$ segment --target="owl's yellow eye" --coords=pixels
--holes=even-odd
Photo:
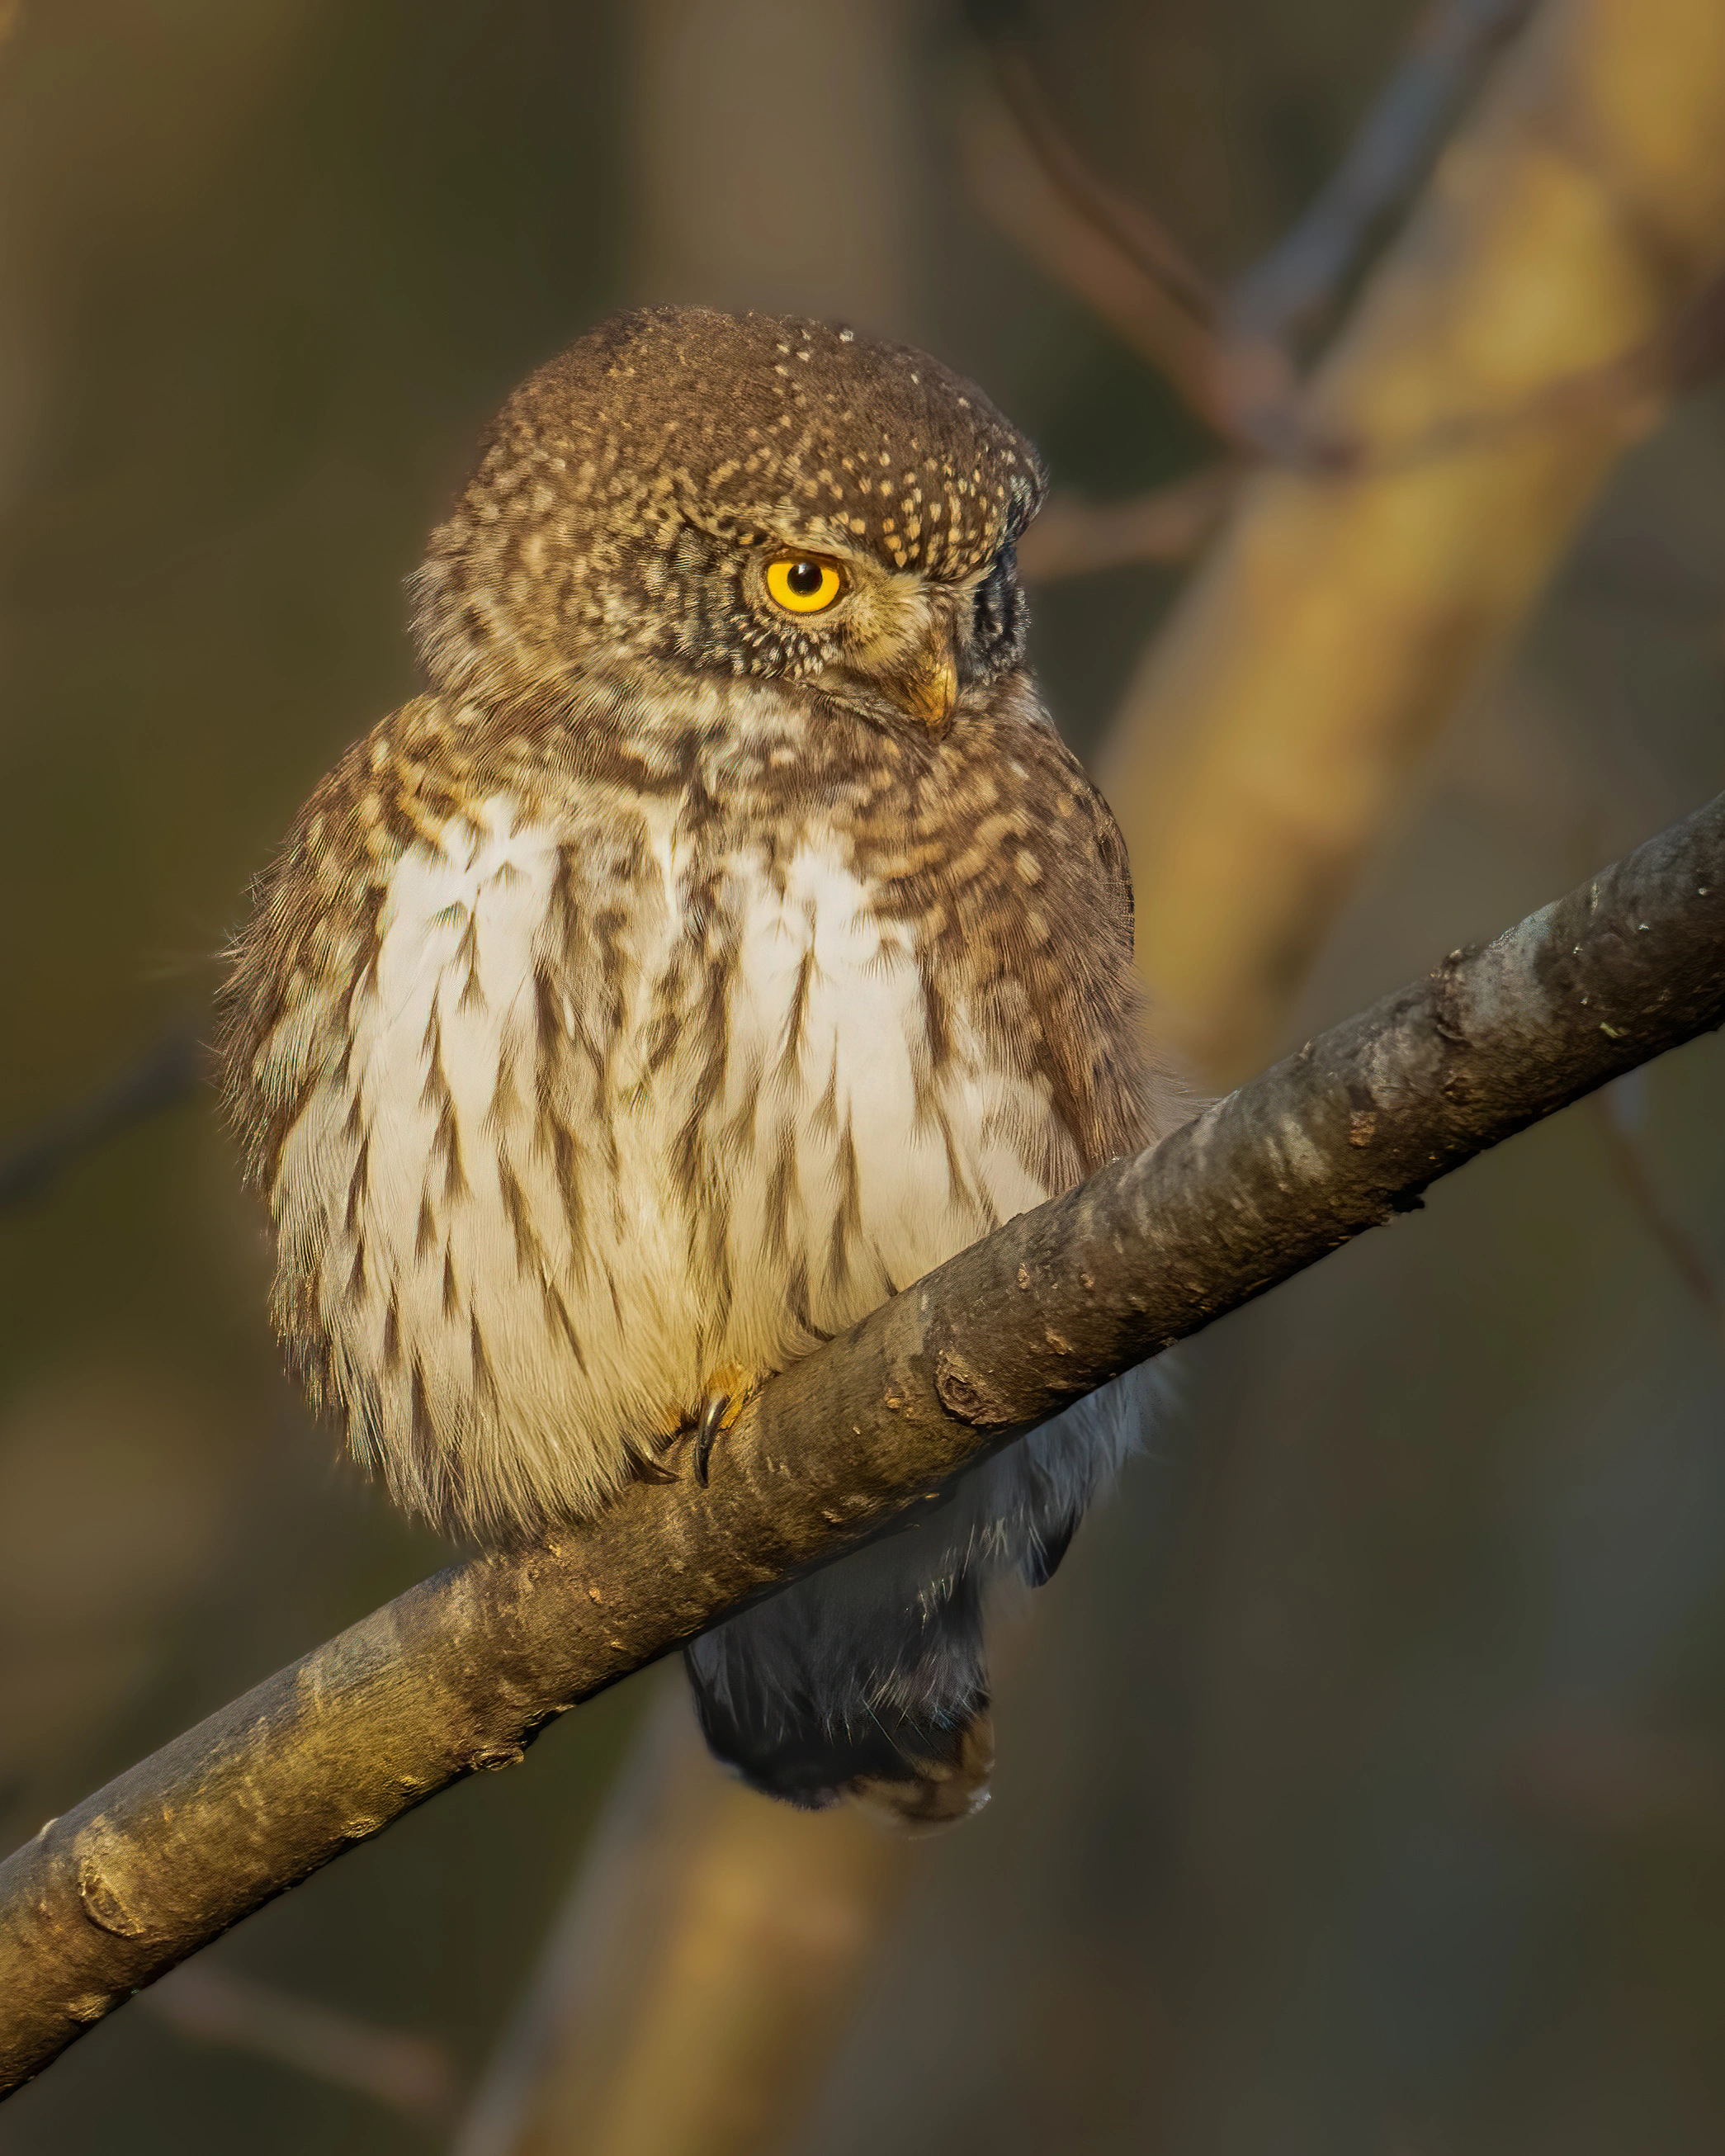
[[[845,587],[843,574],[834,565],[809,557],[786,557],[770,562],[764,574],[768,592],[775,603],[791,613],[807,615],[825,611],[835,603]]]

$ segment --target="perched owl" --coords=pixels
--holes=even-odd
[[[530,378],[506,404],[414,584],[414,623],[429,686],[345,755],[303,809],[237,943],[218,1035],[227,1101],[278,1238],[274,1318],[309,1389],[401,1502],[447,1528],[502,1541],[593,1516],[631,1476],[700,1474],[754,1388],[963,1246],[1156,1134],[1157,1110],[1136,1039],[1128,870],[1113,819],[1048,722],[1028,670],[1014,548],[1044,489],[1036,454],[978,391],[920,352],[809,321],[667,308],[616,317]],[[1130,1434],[1134,1399],[1122,1387],[1066,1413],[958,1482],[938,1507],[697,1640],[685,1658],[708,1740],[757,1787],[808,1806],[859,1793],[927,1822],[961,1815],[982,1799],[993,1760],[979,1613],[991,1578],[1046,1578]]]

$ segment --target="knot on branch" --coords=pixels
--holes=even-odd
[[[1430,975],[1432,1024],[1441,1038],[1451,1046],[1467,1047],[1472,1045],[1465,1020],[1466,990],[1463,971],[1477,953],[1476,946],[1451,950]]]
[[[128,1939],[143,1938],[149,1929],[147,1922],[126,1906],[116,1886],[105,1873],[95,1853],[87,1850],[80,1855],[77,1867],[77,1884],[80,1903],[89,1921],[110,1936]]]
[[[995,1387],[988,1376],[952,1347],[942,1347],[935,1357],[935,1391],[948,1413],[972,1427],[988,1429],[1006,1428],[1024,1418]]]
[[[521,1763],[526,1758],[526,1748],[523,1743],[506,1738],[477,1746],[468,1756],[466,1763],[470,1772],[479,1773],[501,1771]]]

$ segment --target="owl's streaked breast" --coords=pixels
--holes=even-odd
[[[681,796],[607,794],[559,817],[500,791],[423,834],[395,858],[378,892],[373,932],[354,965],[280,1019],[258,1047],[261,1090],[301,1101],[276,1158],[270,1196],[280,1229],[279,1317],[347,1417],[354,1445],[416,1509],[480,1528],[588,1513],[699,1406],[706,1373],[723,1362],[776,1369],[1012,1214],[1049,1195],[1046,1088],[1006,1066],[963,1002],[932,995],[913,923],[886,910],[837,829],[786,834],[690,814]]]

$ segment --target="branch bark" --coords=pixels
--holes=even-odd
[[[1725,795],[1478,952],[1461,952],[1242,1087],[1148,1153],[1111,1163],[1076,1191],[1009,1224],[772,1382],[726,1444],[710,1486],[635,1486],[599,1520],[551,1543],[479,1557],[433,1577],[231,1704],[54,1822],[0,1867],[0,2091],[19,2085],[124,1999],[256,1908],[455,1779],[515,1763],[542,1724],[787,1578],[933,1502],[947,1478],[1063,1405],[1417,1203],[1431,1181],[1615,1076],[1725,1020]]]

